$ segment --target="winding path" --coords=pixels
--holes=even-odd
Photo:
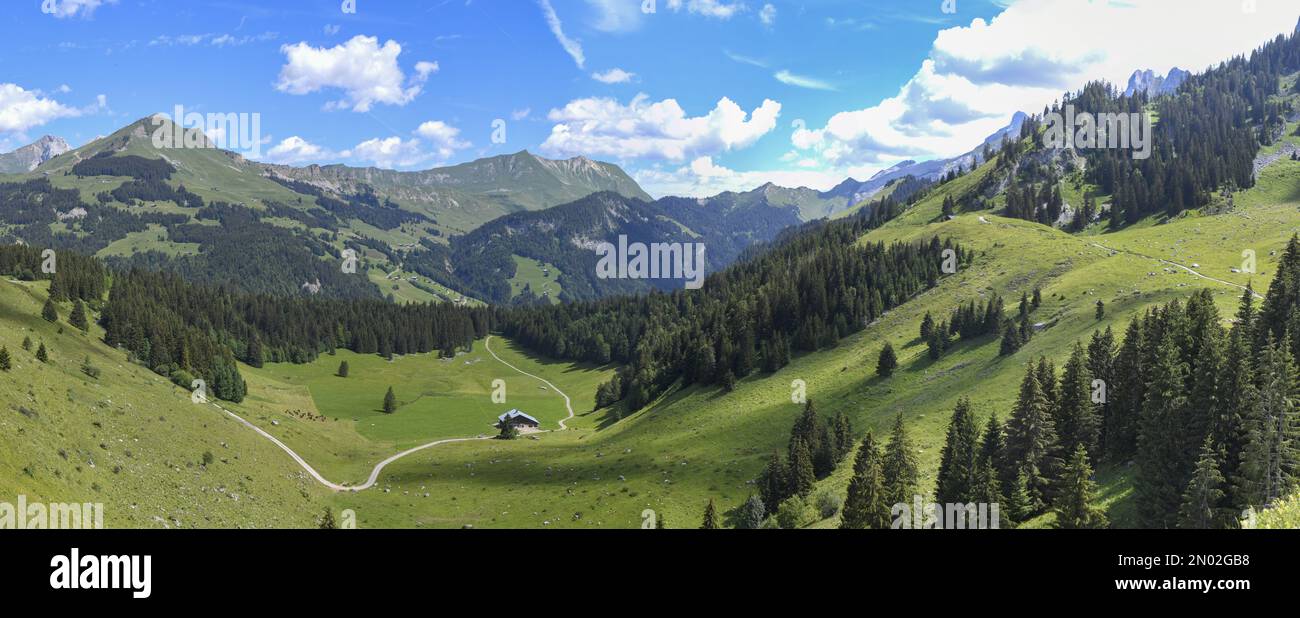
[[[1109,247],[1093,241],[1093,246],[1106,250],[1119,253],[1124,253],[1141,258],[1156,261],[1185,271],[1197,277],[1225,285],[1245,291],[1249,289],[1248,287],[1206,275],[1182,264],[1161,258],[1145,255],[1134,251]],[[1264,297],[1256,292],[1250,290],[1254,297],[1258,299],[1263,299]]]
[[[490,342],[493,336],[488,336],[485,340],[484,347],[498,361],[519,373],[537,380],[546,385],[564,398],[568,416],[564,419],[559,421],[560,430],[568,430],[566,422],[574,418],[575,414],[571,405],[571,401],[568,395],[564,393],[552,383],[540,377],[522,370],[505,361],[498,356],[490,349]]]
[[[215,407],[250,429],[269,440],[284,451],[310,475],[327,488],[337,492],[342,491],[360,492],[376,485],[379,477],[385,467],[407,456],[423,450],[443,444],[493,439],[489,436],[442,439],[412,448],[394,455],[378,463],[372,470],[366,482],[362,485],[350,486],[333,483],[325,478],[299,455],[279,439],[235,413],[215,402],[209,402]],[[549,381],[520,369],[501,359],[490,347],[491,335],[484,342],[485,348],[494,359],[519,373],[542,382],[564,398],[568,416],[559,422],[561,430],[567,429],[565,422],[575,417],[571,404],[570,397]]]

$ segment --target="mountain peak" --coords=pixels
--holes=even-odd
[[[45,135],[34,142],[9,153],[0,154],[0,173],[24,173],[33,171],[41,164],[73,149],[63,138],[49,135]]]

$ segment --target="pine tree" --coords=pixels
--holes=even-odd
[[[1108,396],[1110,412],[1105,429],[1108,448],[1107,458],[1116,463],[1126,463],[1133,458],[1137,450],[1138,423],[1146,390],[1143,365],[1143,346],[1144,336],[1141,319],[1134,319],[1127,328],[1124,339],[1115,358],[1113,369],[1114,381],[1108,384]]]
[[[850,482],[841,518],[840,528],[845,529],[886,529],[890,527],[891,508],[885,497],[882,459],[873,439],[872,434],[868,432],[859,448],[854,467],[854,475]]]
[[[29,336],[25,336],[23,341],[21,345],[23,350],[31,352],[32,347],[33,343]]]
[[[88,321],[84,304],[80,299],[74,301],[73,310],[69,318],[69,324],[78,329],[83,331],[87,331],[89,327]]]
[[[1096,303],[1095,319],[1099,321],[1105,318],[1105,305],[1104,301],[1099,299]]]
[[[938,503],[965,503],[971,501],[972,489],[978,456],[978,434],[969,400],[963,397],[957,403],[948,428],[937,477],[935,498]]]
[[[1082,529],[1103,528],[1107,526],[1107,520],[1104,512],[1093,504],[1096,499],[1096,483],[1091,479],[1092,469],[1088,462],[1088,454],[1086,448],[1080,443],[1064,467],[1057,496],[1053,502],[1053,508],[1057,517],[1056,526],[1063,529]]]
[[[1192,478],[1184,494],[1179,514],[1179,527],[1194,529],[1223,529],[1232,528],[1236,526],[1235,510],[1224,506],[1224,491],[1225,479],[1221,473],[1219,462],[1221,454],[1214,444],[1212,437],[1207,437],[1202,445]]]
[[[389,387],[383,401],[383,412],[387,414],[391,414],[395,412],[397,408],[397,400],[392,387]]]
[[[1035,287],[1033,291],[1031,302],[1031,307],[1034,309],[1038,309],[1041,305],[1042,300],[1041,293],[1041,288]]]
[[[338,377],[345,378],[349,377],[349,365],[348,361],[342,361],[338,369],[337,374]]]
[[[49,359],[47,350],[43,342],[41,342],[37,351],[36,356],[37,360],[43,363],[48,363]]]
[[[52,299],[48,298],[47,299],[42,309],[42,316],[47,322],[54,323],[58,321],[58,314]]]
[[[10,371],[12,368],[12,359],[6,346],[0,346],[0,371]]]
[[[714,501],[711,497],[707,504],[702,522],[701,529],[713,530],[719,528],[716,510]]]
[[[919,466],[915,453],[915,448],[907,434],[901,412],[896,417],[889,442],[885,449],[883,467],[885,502],[891,505],[910,502],[918,490]]]
[[[1006,450],[1008,459],[1016,463],[1025,477],[1025,485],[1028,501],[1020,518],[1024,519],[1025,515],[1042,513],[1050,499],[1052,479],[1059,468],[1058,441],[1049,403],[1041,390],[1034,366],[1030,364],[1022,381],[1017,404],[1007,424],[1006,431]]]
[[[891,344],[886,342],[879,355],[876,371],[877,375],[883,378],[891,377],[897,365],[897,357]]]

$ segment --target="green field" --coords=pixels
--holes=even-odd
[[[559,302],[559,297],[563,290],[559,282],[561,271],[552,265],[542,263],[534,259],[513,255],[516,266],[516,275],[509,280],[512,298],[520,295],[527,286],[538,297],[546,296],[553,304]]]

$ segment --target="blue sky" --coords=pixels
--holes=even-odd
[[[61,135],[76,147],[134,120],[184,104],[186,111],[261,114],[260,159],[290,163],[333,163],[419,169],[526,149],[550,157],[583,156],[620,163],[652,192],[701,195],[773,182],[824,189],[850,175],[861,178],[901,160],[955,155],[970,148],[1020,110],[1033,110],[1091,78],[1123,81],[1133,69],[1181,66],[1196,70],[1293,28],[1300,11],[1285,0],[1262,0],[1249,12],[1234,0],[1020,0],[770,0],[650,0],[656,11],[647,14],[644,0],[355,0],[355,14],[343,0],[14,0],[0,28],[0,152],[47,134]],[[493,142],[496,120],[505,121],[505,143]]]

